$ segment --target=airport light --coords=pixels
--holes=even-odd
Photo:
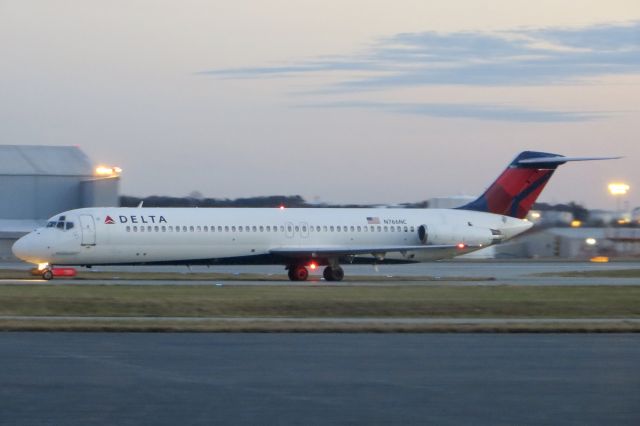
[[[96,167],[95,172],[95,176],[112,177],[119,176],[122,172],[122,168],[115,166],[101,166],[103,165]]]
[[[615,197],[616,201],[616,211],[619,212],[621,211],[620,201],[622,196],[626,195],[630,189],[630,187],[628,184],[621,182],[613,182],[608,184],[608,189],[610,194]]]
[[[597,240],[595,238],[591,237],[588,237],[590,238],[586,238],[585,241],[586,244],[592,246],[597,244]]]
[[[570,224],[571,227],[573,228],[577,228],[582,226],[582,222],[579,220],[572,220]]]
[[[628,184],[620,182],[613,182],[608,184],[608,189],[611,195],[616,196],[622,195],[626,195],[630,189],[630,187]]]

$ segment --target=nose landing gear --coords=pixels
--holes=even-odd
[[[41,275],[43,279],[48,281],[52,279],[53,277],[53,273],[51,269],[48,268],[43,270]]]
[[[31,270],[31,275],[38,276],[47,281],[51,280],[55,277],[75,277],[77,273],[76,269],[69,267],[55,267],[52,265],[42,264],[37,267]]]

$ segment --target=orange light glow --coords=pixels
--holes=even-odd
[[[459,243],[458,245],[457,243],[457,248],[462,249],[463,249],[465,248],[465,244],[463,243]]]
[[[311,270],[315,270],[317,268],[317,264],[313,262],[309,265],[309,267]]]
[[[98,166],[95,170],[95,175],[100,176],[109,176],[107,177],[117,176],[121,174],[123,170],[119,167],[115,166]]]
[[[573,220],[570,224],[571,227],[576,228],[580,227],[582,226],[582,222],[579,220]]]
[[[279,209],[282,210],[286,209],[285,208],[285,206],[284,205],[280,205]]]

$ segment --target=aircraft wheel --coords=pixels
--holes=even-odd
[[[341,281],[344,277],[344,273],[343,269],[339,266],[334,267],[328,266],[324,269],[323,273],[323,277],[324,277],[326,281]]]
[[[339,266],[335,266],[337,267],[332,268],[332,273],[334,282],[335,281],[342,281],[344,277],[344,270]]]
[[[49,281],[47,280],[51,280],[53,278],[53,274],[51,270],[49,269],[47,269],[43,271],[42,276],[43,279]]]
[[[304,281],[308,279],[309,273],[305,266],[295,266],[289,268],[288,276],[291,281]]]
[[[328,266],[324,269],[323,274],[323,276],[326,281],[333,281],[332,270],[333,269],[329,266]]]

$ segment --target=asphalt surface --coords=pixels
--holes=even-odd
[[[389,424],[488,425],[640,425],[640,336],[623,334],[596,335],[534,334],[419,334],[229,334],[1,333],[0,340],[0,425],[210,425],[217,424],[264,425]]]
[[[452,285],[498,285],[502,284],[523,285],[640,285],[640,279],[636,278],[546,277],[536,276],[542,273],[559,273],[575,271],[610,271],[624,269],[640,269],[640,262],[614,262],[613,263],[521,261],[498,262],[488,261],[455,261],[400,265],[381,265],[376,268],[369,265],[344,265],[346,279],[340,285],[388,285],[392,284],[419,285],[442,282]],[[183,273],[186,277],[193,272],[203,273],[258,274],[268,279],[285,273],[283,266],[273,265],[264,266],[217,266],[213,267],[195,266],[188,268],[184,266],[141,266],[95,267],[90,271],[131,272],[160,272]],[[179,281],[185,285],[305,285],[309,283],[325,283],[321,278],[321,267],[311,274],[308,282],[294,283],[287,280],[277,281],[227,279],[223,280],[199,280]],[[54,283],[67,284],[81,282],[85,285],[118,285],[173,285],[177,280],[101,280],[79,280],[55,278]],[[26,270],[32,266],[22,263],[0,263],[0,268],[25,269],[25,279],[0,280],[0,284],[40,283],[47,284],[43,280],[30,277]],[[350,276],[370,276],[374,278],[385,278],[385,281],[349,280]],[[393,277],[401,279],[405,277],[428,277],[429,281],[394,281]]]

